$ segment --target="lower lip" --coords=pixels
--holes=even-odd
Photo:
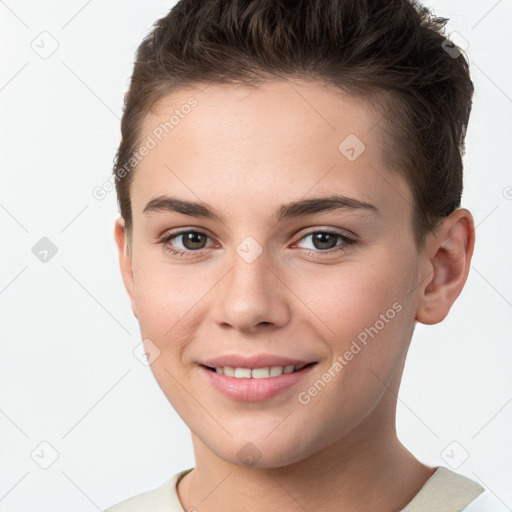
[[[316,365],[316,363],[296,372],[288,373],[275,377],[263,378],[258,379],[250,378],[242,378],[230,377],[210,370],[204,366],[199,367],[214,388],[223,394],[234,400],[243,401],[260,401],[270,399],[286,389],[296,384],[308,375]]]

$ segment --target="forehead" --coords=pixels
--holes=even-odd
[[[253,87],[223,84],[213,84],[206,87],[189,87],[177,90],[160,101],[143,120],[139,142],[152,147],[137,166],[132,185],[132,207],[134,216],[142,212],[147,201],[158,195],[171,194],[220,206],[227,201],[233,207],[259,203],[259,209],[267,203],[283,203],[320,192],[326,193],[334,191],[386,207],[410,211],[412,201],[409,189],[400,173],[388,167],[384,153],[385,142],[382,136],[382,115],[373,109],[369,102],[317,82],[276,81]]]

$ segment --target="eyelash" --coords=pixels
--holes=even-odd
[[[299,239],[299,242],[312,235],[320,233],[338,236],[344,243],[327,250],[318,250],[306,249],[306,253],[310,256],[318,258],[324,258],[323,254],[330,255],[344,250],[347,245],[357,244],[357,240],[349,237],[341,231],[321,230],[316,230],[307,233]],[[194,229],[188,229],[165,235],[158,240],[158,243],[163,244],[164,249],[175,255],[182,257],[195,257],[191,255],[195,253],[200,253],[206,249],[200,249],[195,251],[191,250],[184,251],[168,245],[170,241],[182,235],[190,233],[195,233],[207,236],[209,238],[205,232]]]

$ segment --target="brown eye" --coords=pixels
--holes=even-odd
[[[183,234],[179,234],[180,237],[182,237],[182,242],[185,248],[189,250],[196,250],[204,248],[206,241],[208,237],[204,233],[196,232],[187,232]]]
[[[328,250],[336,246],[338,241],[339,235],[325,232],[319,232],[311,235],[313,244],[316,249]]]
[[[204,249],[209,238],[207,234],[200,231],[192,230],[183,230],[178,232],[168,234],[159,239],[159,243],[163,245],[165,250],[177,255],[184,257],[193,255],[200,252]]]
[[[320,254],[324,252],[329,254],[337,251],[338,250],[343,250],[348,246],[357,242],[353,239],[341,232],[321,231],[314,231],[303,236],[300,240],[301,243],[310,237],[312,247],[305,247],[306,250],[311,253],[316,252]],[[337,242],[341,240],[341,244]]]

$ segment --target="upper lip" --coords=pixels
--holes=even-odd
[[[307,360],[303,360],[267,354],[263,354],[252,356],[233,355],[225,355],[201,361],[200,364],[210,367],[222,367],[245,368],[252,369],[278,366],[283,367],[291,365],[296,366],[305,365],[316,361]]]

